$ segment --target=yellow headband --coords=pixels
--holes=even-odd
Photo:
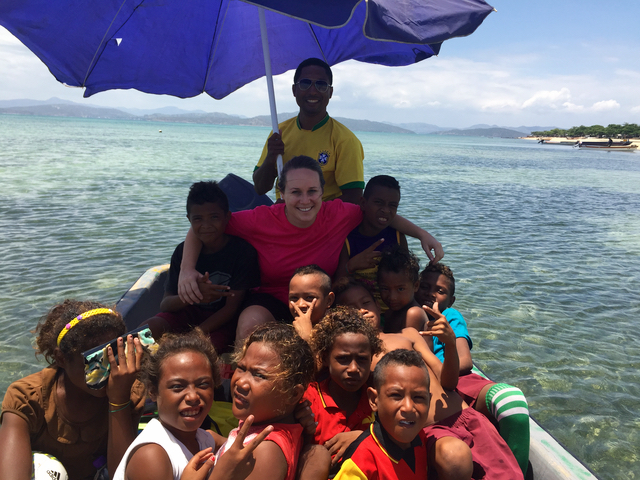
[[[62,340],[69,330],[79,323],[80,320],[83,320],[95,315],[104,314],[115,314],[112,309],[104,308],[98,308],[83,313],[79,315],[69,322],[65,326],[61,331],[57,339],[57,346],[59,347]]]

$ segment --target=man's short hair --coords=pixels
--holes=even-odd
[[[192,204],[201,205],[205,203],[217,203],[224,212],[226,214],[229,210],[229,206],[228,199],[224,191],[219,186],[217,181],[201,181],[193,184],[190,188],[186,204],[187,214],[189,216]]]
[[[367,183],[363,195],[364,199],[368,199],[371,194],[371,191],[377,186],[384,187],[395,190],[400,194],[400,185],[398,181],[393,177],[388,175],[379,175],[372,177]]]
[[[429,372],[424,361],[419,353],[414,350],[398,349],[389,352],[383,356],[377,364],[372,375],[372,384],[374,389],[379,391],[381,386],[385,383],[386,378],[385,373],[386,368],[391,365],[408,366],[414,366],[423,369],[427,380],[427,386],[430,382]]]
[[[315,264],[311,264],[306,266],[300,267],[296,269],[292,277],[292,278],[296,276],[317,275],[323,280],[320,286],[322,292],[326,297],[331,291],[331,277],[322,268]]]
[[[333,81],[333,77],[332,72],[330,67],[327,63],[320,59],[311,57],[305,60],[300,63],[297,68],[294,75],[294,84],[297,83],[301,76],[301,70],[308,66],[319,66],[324,68],[329,80],[329,85],[332,85]]]

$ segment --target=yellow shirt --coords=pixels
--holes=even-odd
[[[354,188],[364,188],[364,181],[363,164],[364,154],[362,144],[350,130],[328,115],[311,130],[305,130],[301,128],[296,116],[279,124],[282,140],[285,146],[283,161],[285,163],[295,156],[305,155],[317,160],[321,166],[325,180],[323,201],[331,200],[340,196],[343,190]],[[262,165],[267,154],[266,142],[256,169]],[[277,198],[280,198],[280,193],[276,187]]]

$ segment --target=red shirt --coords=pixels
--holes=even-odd
[[[271,441],[277,444],[284,454],[287,464],[287,474],[284,480],[295,480],[296,476],[298,458],[302,448],[303,440],[302,436],[303,430],[302,426],[298,424],[285,424],[273,423],[274,430],[266,437],[266,441]],[[216,462],[233,444],[237,436],[240,427],[231,431],[227,440],[220,448],[216,455]],[[266,426],[251,426],[242,444],[245,445],[255,438]]]
[[[378,422],[374,422],[370,427],[368,431],[364,433],[348,447],[339,465],[340,469],[333,479],[338,480],[358,479],[373,480],[392,480],[396,479],[409,480],[427,480],[427,450],[425,446],[425,434],[421,430],[408,449],[404,450],[394,443]]]
[[[357,430],[366,430],[370,424],[374,422],[375,417],[369,405],[366,386],[361,389],[361,395],[359,403],[354,412],[347,419],[346,412],[339,408],[329,392],[329,384],[330,378],[320,383],[312,382],[305,393],[304,398],[311,402],[311,407],[315,419],[318,423],[313,443],[321,445],[339,433]]]

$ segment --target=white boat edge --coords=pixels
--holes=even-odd
[[[530,444],[530,461],[532,465],[535,480],[564,480],[577,479],[581,480],[598,479],[590,470],[577,459],[549,433],[540,426],[534,419],[530,418],[531,439]],[[169,264],[152,267],[146,271],[117,302],[116,307],[125,320],[128,330],[135,328],[144,320],[154,315],[162,297],[164,289],[164,281],[168,272]],[[479,374],[485,374],[478,370]]]

